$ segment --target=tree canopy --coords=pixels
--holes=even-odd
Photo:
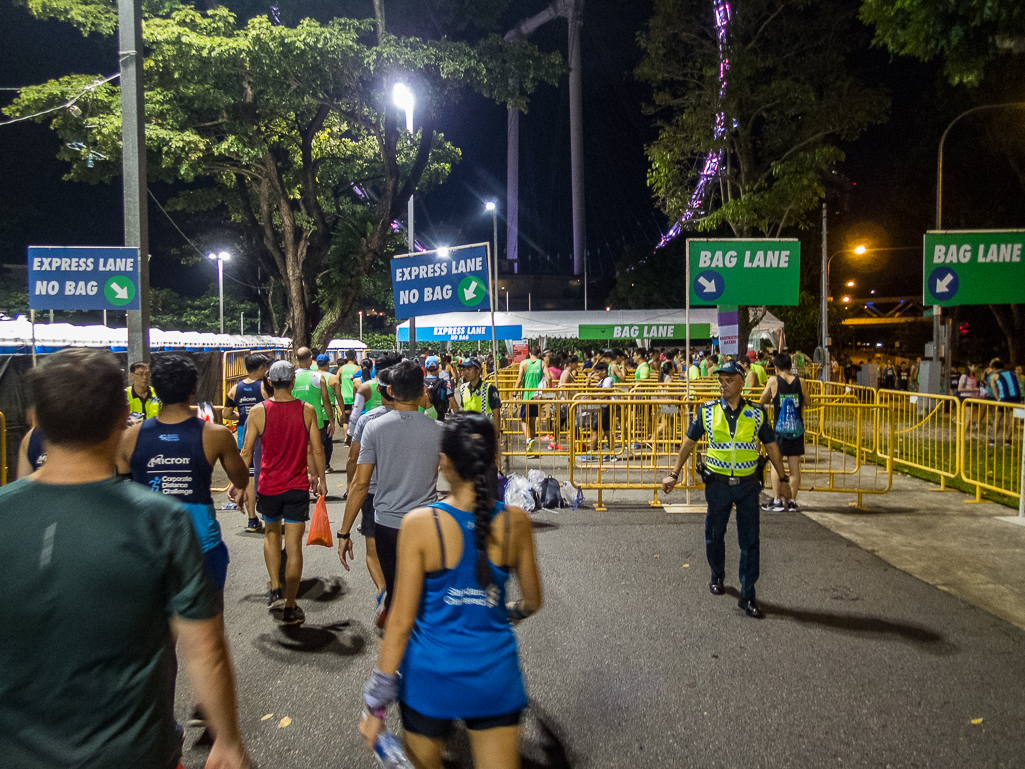
[[[659,118],[659,138],[648,147],[650,166],[648,181],[661,209],[673,220],[685,214],[699,171],[696,160],[710,152],[721,151],[724,156],[705,211],[692,222],[696,229],[711,230],[727,226],[739,237],[756,232],[775,237],[786,226],[806,226],[808,214],[824,195],[822,172],[845,157],[835,142],[854,139],[869,126],[887,118],[888,98],[877,90],[862,85],[846,66],[853,10],[830,0],[753,0],[737,5],[725,29],[723,51],[725,79],[720,83],[720,47],[707,0],[656,0],[654,15],[640,42],[645,55],[636,74],[655,89],[651,112]],[[719,121],[725,130],[714,130]]]
[[[1003,52],[1025,53],[1025,5],[1019,0],[863,0],[860,15],[864,22],[875,27],[874,43],[883,46],[895,54],[915,57],[923,61],[942,59],[945,74],[951,83],[975,86],[982,81],[988,65]]]
[[[845,157],[837,142],[855,139],[869,126],[886,120],[889,101],[884,92],[864,86],[850,71],[845,58],[852,48],[853,5],[832,0],[752,0],[719,8],[719,20],[728,17],[721,38],[708,0],[658,0],[647,30],[639,37],[644,56],[636,75],[651,85],[654,93],[649,111],[658,118],[659,136],[647,149],[649,162],[648,183],[660,208],[675,222],[687,215],[686,227],[703,231],[730,230],[735,237],[778,237],[786,228],[811,226],[810,216],[825,194],[824,175]],[[702,159],[713,152],[721,157],[699,211],[689,210],[695,187],[705,169]],[[747,312],[741,312],[741,338],[747,338]]]
[[[525,108],[527,96],[541,81],[555,82],[563,67],[558,55],[540,55],[532,45],[489,36],[474,45],[445,39],[433,41],[392,36],[368,19],[335,18],[323,23],[307,19],[290,28],[259,15],[242,24],[224,7],[202,12],[186,5],[145,20],[146,135],[150,179],[175,183],[181,191],[170,203],[171,210],[224,212],[248,247],[246,257],[269,278],[269,291],[260,297],[278,332],[290,332],[299,344],[325,344],[344,321],[361,293],[362,280],[396,247],[394,223],[403,216],[409,196],[443,182],[460,153],[434,129],[440,111],[454,104],[468,87],[500,103]],[[120,108],[118,87],[95,76],[71,76],[23,91],[5,111],[12,115],[34,114],[77,97],[74,110],[59,110],[42,116],[61,137],[60,156],[71,163],[67,179],[102,182],[120,173]],[[411,137],[402,129],[391,101],[391,85],[400,78],[416,93],[419,130]],[[75,3],[76,7],[106,7],[109,3]],[[286,316],[275,317],[282,305]]]

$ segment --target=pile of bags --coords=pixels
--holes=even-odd
[[[505,504],[521,508],[528,513],[539,510],[557,511],[562,508],[578,509],[584,502],[582,489],[576,488],[568,482],[560,483],[550,475],[546,477],[539,469],[531,469],[526,478],[514,473],[507,477],[499,475],[499,488]]]

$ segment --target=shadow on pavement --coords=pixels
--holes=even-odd
[[[553,522],[536,520],[532,518],[531,521],[532,529],[537,532],[544,532],[550,530],[559,530],[559,524]]]
[[[805,624],[817,625],[832,630],[854,634],[869,634],[879,636],[890,636],[898,640],[922,646],[926,652],[940,656],[948,656],[959,652],[958,647],[942,635],[922,626],[896,622],[869,615],[816,611],[789,607],[758,600],[758,604],[767,618],[777,618],[790,620]],[[739,600],[739,590],[729,586],[727,594]]]
[[[341,577],[333,577],[325,578],[315,577],[301,580],[297,598],[318,603],[327,603],[341,598],[345,593],[345,583]],[[243,596],[240,602],[249,603],[267,603],[267,593],[256,593]]]
[[[366,646],[366,639],[361,629],[347,620],[328,625],[319,626],[309,624],[285,626],[279,625],[276,632],[261,634],[254,641],[255,646],[264,654],[284,664],[302,664],[315,655],[326,663],[340,662],[341,658],[350,657],[360,654]]]
[[[544,712],[532,699],[522,721],[524,736],[521,742],[521,769],[570,769],[573,765],[563,741],[557,734],[558,726],[553,718]],[[473,766],[472,755],[468,736],[465,729],[455,729],[447,743],[443,765],[444,769],[460,769]]]
[[[344,592],[344,584],[340,577],[321,578],[315,577],[301,580],[297,598],[321,602],[330,602],[342,596]]]

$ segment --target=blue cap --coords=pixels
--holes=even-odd
[[[323,363],[329,363],[330,359],[329,355],[325,354],[321,354],[316,357],[316,361],[318,364]]]
[[[744,370],[734,361],[728,361],[720,366],[716,372],[716,375],[733,375],[744,376]]]
[[[431,355],[426,358],[425,367],[429,368],[433,366],[437,366],[439,363],[439,357]]]

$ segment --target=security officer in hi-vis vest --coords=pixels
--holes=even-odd
[[[131,384],[126,389],[126,395],[129,405],[129,426],[140,423],[145,419],[156,417],[159,413],[161,404],[154,390],[150,385],[150,368],[147,363],[140,361],[132,363],[129,369],[129,376]]]
[[[741,595],[737,605],[753,618],[764,617],[755,600],[755,584],[759,576],[759,515],[760,469],[758,440],[764,445],[769,459],[780,477],[780,493],[785,503],[790,497],[789,479],[776,444],[774,431],[762,408],[742,397],[744,378],[743,370],[731,360],[717,370],[721,399],[702,404],[688,429],[674,468],[661,484],[665,494],[673,490],[689,455],[703,435],[708,435],[708,447],[703,477],[707,507],[705,527],[706,554],[711,570],[710,592],[716,596],[725,594],[725,533],[732,507],[736,504],[740,567]]]

